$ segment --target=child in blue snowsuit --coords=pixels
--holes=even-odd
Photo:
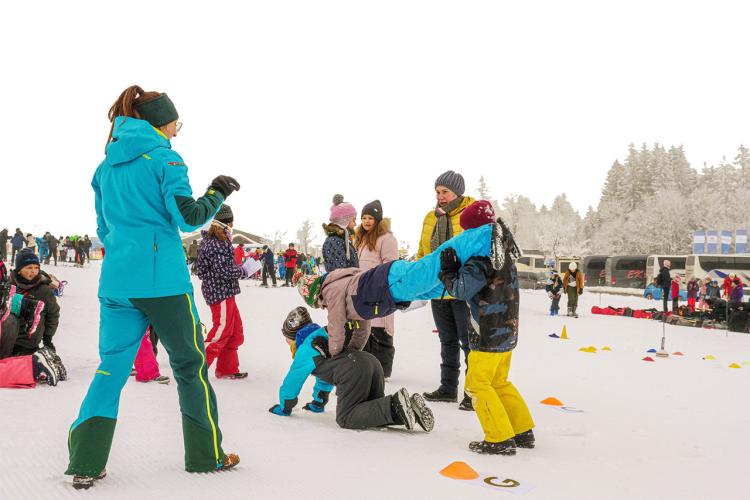
[[[557,271],[553,269],[550,276],[547,281],[545,288],[548,295],[551,300],[550,315],[555,317],[559,312],[559,302],[561,297],[562,281]]]
[[[293,361],[279,391],[279,402],[268,410],[277,416],[290,416],[298,401],[299,394],[309,375],[317,376],[311,400],[302,408],[315,413],[323,413],[333,387],[337,387],[336,421],[340,427],[350,429],[362,429],[396,425],[403,425],[409,430],[413,430],[415,422],[427,432],[431,431],[434,425],[434,417],[419,393],[411,395],[403,388],[392,395],[385,396],[383,371],[379,362],[371,353],[356,351],[347,351],[332,357],[328,351],[328,336],[326,330],[311,321],[309,314],[304,307],[298,307],[289,313],[282,327],[282,333],[292,352]]]

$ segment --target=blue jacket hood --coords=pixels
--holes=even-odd
[[[302,345],[309,335],[322,328],[318,324],[314,323],[309,323],[299,330],[296,335],[295,342],[298,347]]]
[[[159,147],[171,149],[170,141],[153,127],[149,122],[131,117],[117,116],[114,121],[113,140],[106,146],[106,156],[109,163],[115,165],[129,162]]]

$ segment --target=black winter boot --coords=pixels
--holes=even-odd
[[[391,413],[395,424],[405,426],[407,430],[413,430],[415,422],[415,415],[410,397],[408,391],[404,388],[402,388],[391,396]]]
[[[421,428],[427,432],[433,431],[434,425],[434,416],[432,412],[425,402],[421,395],[416,393],[411,395],[411,404],[414,414],[416,422]]]
[[[474,411],[473,402],[471,398],[468,394],[464,392],[464,396],[460,404],[459,403],[459,408],[460,410],[469,411]]]
[[[535,438],[532,430],[528,430],[528,431],[518,434],[513,438],[518,448],[534,449],[535,445]]]
[[[423,394],[424,398],[428,401],[439,402],[457,402],[457,395],[443,392],[439,389],[432,392],[424,392]]]
[[[513,438],[500,442],[474,441],[469,444],[469,449],[474,452],[481,454],[498,455],[504,455],[511,456],[516,454],[516,444]]]

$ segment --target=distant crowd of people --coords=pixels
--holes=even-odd
[[[92,242],[88,235],[81,237],[77,235],[55,237],[49,231],[40,236],[35,236],[31,233],[24,234],[19,227],[15,229],[15,233],[11,236],[7,228],[3,228],[0,232],[0,260],[8,261],[8,249],[10,245],[10,262],[14,261],[17,253],[26,248],[38,255],[42,263],[47,264],[53,262],[55,266],[60,262],[73,264],[80,267],[90,260],[92,246]]]

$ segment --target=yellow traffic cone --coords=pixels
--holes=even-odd
[[[560,338],[565,340],[569,339],[568,334],[567,336],[566,326],[564,324],[562,331],[561,336]]]

